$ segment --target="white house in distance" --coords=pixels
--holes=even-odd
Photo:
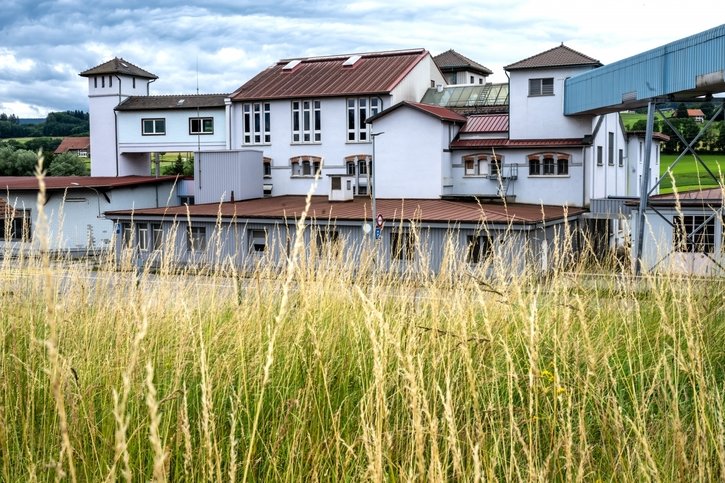
[[[487,76],[493,73],[490,69],[466,57],[452,49],[434,56],[434,61],[444,76],[448,85],[467,84],[485,84]]]

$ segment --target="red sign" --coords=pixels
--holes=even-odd
[[[384,221],[383,216],[380,212],[377,216],[377,225],[378,227],[382,227]]]

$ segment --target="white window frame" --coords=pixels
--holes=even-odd
[[[570,176],[569,169],[570,168],[571,156],[565,153],[549,152],[529,155],[527,158],[528,166],[528,177],[566,177]]]
[[[214,117],[193,117],[189,119],[189,135],[210,135],[214,134]]]
[[[529,81],[529,97],[548,96],[554,96],[554,78],[530,78]]]
[[[242,104],[242,145],[262,145],[271,144],[271,104],[268,102],[253,102]]]
[[[260,255],[266,253],[268,247],[267,230],[260,228],[252,228],[248,230],[248,247],[250,254],[256,254]]]
[[[147,136],[151,136],[166,135],[166,129],[165,118],[141,118],[142,130],[142,135]]]
[[[292,124],[292,144],[310,144],[321,143],[321,101],[317,100],[294,100],[291,102]]]
[[[205,251],[207,243],[206,234],[206,227],[202,226],[196,226],[192,225],[187,228],[187,251],[192,252],[190,251],[198,252]]]
[[[318,169],[322,169],[322,158],[315,156],[298,156],[290,159],[291,176],[294,177],[306,177],[304,178],[314,177]]]
[[[369,125],[365,123],[366,119],[379,113],[382,109],[382,99],[378,97],[360,97],[356,98],[347,98],[346,103],[347,143],[370,143],[372,139]]]
[[[487,177],[491,171],[489,168],[489,155],[477,155],[468,155],[463,157],[464,177]]]

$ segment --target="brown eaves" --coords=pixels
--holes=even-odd
[[[574,50],[566,46],[562,43],[561,45],[541,53],[503,67],[508,71],[515,70],[545,68],[564,66],[590,65],[596,67],[603,66],[599,61]]]

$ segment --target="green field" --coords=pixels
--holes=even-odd
[[[681,159],[678,163],[672,170],[675,182],[681,191],[686,191],[696,189],[702,187],[713,187],[718,185],[717,181],[710,176],[702,165],[691,155],[687,155]],[[705,164],[716,176],[721,177],[725,174],[725,154],[713,154],[709,155],[699,155],[702,160]],[[665,175],[670,164],[674,162],[678,156],[673,154],[661,154],[660,174]],[[667,193],[672,191],[672,178],[668,175],[662,180],[660,192]]]

